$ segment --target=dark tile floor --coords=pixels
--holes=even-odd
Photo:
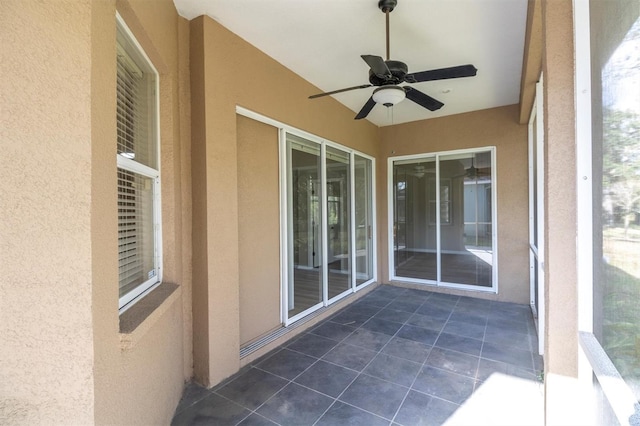
[[[460,424],[470,420],[481,424],[477,409],[485,413],[506,412],[505,397],[515,396],[516,400],[531,399],[525,390],[519,395],[518,384],[528,383],[541,388],[538,378],[542,367],[541,357],[536,353],[537,339],[529,306],[525,306],[400,288],[385,285],[253,363],[225,382],[209,390],[189,383],[171,424],[178,425],[407,425],[438,425],[457,418]],[[534,423],[539,413],[525,413],[518,408],[517,418],[506,418],[505,424]],[[525,401],[525,409],[538,410],[538,405]],[[497,420],[487,418],[488,424]]]

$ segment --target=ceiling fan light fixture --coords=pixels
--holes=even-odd
[[[376,89],[373,93],[373,100],[377,103],[381,104],[388,107],[395,105],[405,99],[406,95],[405,91],[402,87],[393,85],[385,86]]]

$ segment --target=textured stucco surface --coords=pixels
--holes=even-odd
[[[496,156],[498,237],[498,294],[491,296],[485,293],[454,292],[458,294],[464,294],[518,303],[529,303],[528,258],[528,205],[527,126],[518,124],[518,105],[504,107],[381,128],[382,147],[377,166],[378,220],[379,229],[384,231],[379,233],[379,270],[384,282],[389,282],[387,223],[387,158],[394,156],[438,152],[459,149],[490,146],[496,146]],[[434,286],[427,286],[431,290],[435,290]]]
[[[578,418],[572,415],[586,410],[578,407],[580,399],[576,397],[575,384],[578,373],[578,298],[576,252],[576,154],[574,105],[573,12],[571,0],[546,1],[542,3],[544,96],[545,155],[545,262],[545,306],[546,323],[545,338],[545,419],[548,424],[565,424]]]
[[[572,376],[577,375],[577,308],[576,243],[576,197],[575,130],[574,103],[572,2],[567,0],[542,3],[545,46],[543,62],[544,72],[544,114],[545,136],[545,251],[546,255],[545,276],[545,295],[547,327],[545,358],[547,371]]]
[[[237,115],[238,160],[239,246],[240,326],[240,345],[245,344],[276,328],[281,325],[280,304],[280,230],[278,144],[278,129],[245,117]]]
[[[307,97],[319,90],[208,17],[200,17],[191,21],[191,52],[192,135],[193,217],[194,239],[193,244],[193,281],[194,371],[197,379],[207,385],[213,385],[239,369],[240,323],[239,261],[238,168],[238,152],[235,109],[238,105],[290,125],[374,156],[378,149],[378,129],[369,122],[353,121],[353,112],[330,98],[310,102]],[[228,72],[231,68],[234,73],[234,80],[243,84],[228,84]]]
[[[93,356],[90,210],[91,202],[91,135],[90,108],[91,46],[90,41],[91,1],[31,2],[9,0],[0,2],[0,34],[2,54],[0,88],[1,121],[0,190],[0,331],[2,338],[0,360],[0,424],[72,423],[85,424],[93,420]]]
[[[528,7],[523,64],[521,81],[520,102],[520,112],[519,121],[522,125],[528,123],[530,116],[535,96],[536,83],[539,79],[542,65],[542,25],[541,8],[542,0],[528,0]]]
[[[185,381],[191,374],[190,339],[183,339],[183,332],[191,329],[182,296],[190,294],[190,267],[183,262],[190,259],[190,202],[182,200],[183,195],[189,196],[189,156],[184,156],[181,138],[183,129],[189,134],[188,116],[178,106],[179,87],[184,86],[188,56],[179,56],[179,43],[187,51],[188,24],[178,16],[171,1],[14,1],[0,2],[0,33],[2,40],[2,123],[0,169],[0,330],[3,336],[0,362],[0,424],[161,424],[169,422]],[[164,265],[164,278],[181,286],[131,334],[120,335],[118,323],[115,92],[115,43],[116,9],[120,12],[160,73],[160,109]],[[188,107],[188,91],[182,91]],[[184,34],[179,37],[179,24]]]
[[[183,200],[183,194],[189,192],[189,172],[183,166],[185,159],[182,150],[188,151],[188,143],[181,138],[183,129],[189,127],[188,117],[180,109],[179,90],[185,79],[185,56],[179,53],[188,49],[186,38],[178,35],[181,21],[171,0],[149,1],[94,2],[92,47],[93,61],[97,64],[92,85],[93,127],[104,129],[94,137],[93,211],[94,235],[103,235],[94,239],[94,276],[95,288],[93,302],[95,342],[95,422],[101,424],[164,424],[169,422],[181,394],[184,381],[191,377],[190,338],[185,338],[184,331],[190,329],[184,298],[190,295],[190,267],[184,262],[191,250],[189,225],[183,223],[190,214],[188,201]],[[117,257],[115,204],[115,110],[115,13],[117,9],[159,73],[160,127],[163,272],[163,282],[180,285],[179,289],[169,297],[131,333],[120,334],[117,306]]]

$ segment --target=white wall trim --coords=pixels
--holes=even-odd
[[[591,67],[589,13],[589,4],[587,0],[574,0],[574,19],[575,73],[575,97],[577,173],[576,177],[577,187],[577,276],[579,288],[579,330],[585,332],[593,332],[593,286],[592,259],[593,253],[592,230],[592,193],[593,189],[592,168],[592,139],[591,130],[592,126],[591,117],[592,112],[591,97]]]
[[[602,390],[611,408],[621,425],[635,424],[639,424],[640,420],[636,417],[640,415],[640,405],[637,401],[634,394],[620,374],[596,338],[592,333],[580,332],[579,337],[580,345],[589,362]],[[635,417],[637,418],[635,422],[629,420]]]

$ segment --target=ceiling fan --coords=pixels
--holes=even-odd
[[[413,170],[407,174],[418,178],[419,179],[420,179],[426,175],[424,174],[435,174],[436,172],[435,168],[427,169],[424,165],[420,163],[413,167]]]
[[[397,0],[381,0],[377,3],[379,8],[386,16],[386,61],[379,56],[371,55],[360,55],[370,68],[369,73],[369,80],[370,84],[366,84],[322,93],[310,96],[311,99],[322,97],[352,90],[378,86],[355,118],[356,120],[365,118],[377,103],[390,107],[400,102],[406,98],[431,111],[435,111],[441,108],[444,104],[420,91],[409,86],[400,86],[401,83],[416,83],[430,81],[475,76],[477,72],[476,68],[470,64],[446,68],[436,69],[412,73],[408,73],[408,68],[406,64],[400,61],[390,60],[389,35],[389,14],[397,4]]]
[[[465,172],[459,175],[451,177],[456,178],[463,177],[469,179],[476,179],[484,177],[491,177],[491,169],[487,170],[484,168],[478,168],[474,166],[474,157],[471,157],[471,164],[469,168],[465,168]]]

